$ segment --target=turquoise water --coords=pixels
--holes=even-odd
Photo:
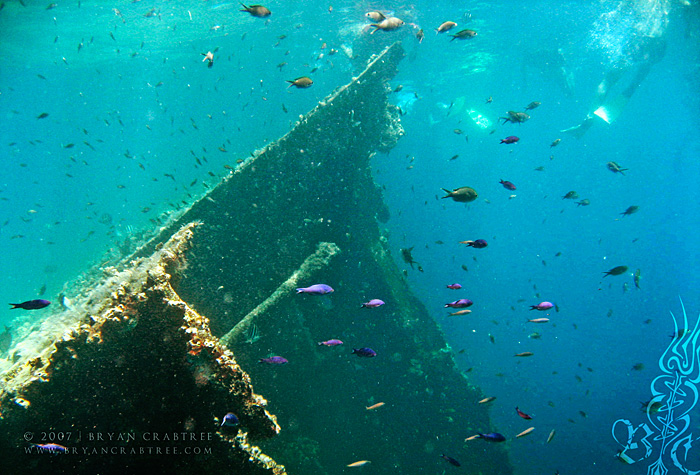
[[[658,364],[674,330],[669,311],[680,314],[680,295],[692,320],[698,315],[698,158],[698,6],[669,2],[599,2],[397,3],[338,3],[321,5],[315,2],[271,3],[270,21],[239,13],[237,4],[204,2],[62,3],[48,10],[47,3],[6,1],[0,13],[0,158],[5,171],[0,182],[0,249],[4,256],[0,301],[11,302],[43,297],[55,302],[65,283],[95,263],[105,262],[144,233],[157,229],[167,213],[199,197],[238,160],[287,132],[297,118],[353,75],[349,54],[368,23],[363,13],[380,8],[425,29],[425,39],[418,45],[412,25],[373,35],[403,40],[407,53],[391,86],[403,86],[392,98],[402,109],[406,134],[391,153],[374,157],[374,166],[392,216],[387,225],[398,262],[401,248],[411,247],[424,272],[405,267],[414,290],[441,325],[463,368],[486,394],[497,396],[490,413],[499,432],[516,433],[533,424],[537,433],[509,443],[510,458],[518,473],[646,473],[646,463],[625,467],[613,457],[620,447],[611,436],[612,423],[621,418],[644,421],[639,402],[650,398],[649,384],[660,372]],[[581,123],[592,107],[596,87],[615,64],[630,66],[608,97],[617,97],[634,78],[636,62],[626,52],[636,29],[666,40],[666,54],[640,83],[618,119],[609,125],[597,120],[581,139],[560,131]],[[479,33],[472,40],[453,40],[432,30],[448,18]],[[480,197],[468,206],[440,198],[442,190],[472,185]],[[475,301],[471,315],[447,318],[442,305],[465,296]],[[497,124],[509,110],[520,111],[532,101],[542,102],[525,124]],[[527,310],[544,299],[558,304],[547,325],[527,324],[527,319],[546,315]],[[288,88],[285,80],[311,75],[315,85],[305,90]],[[560,198],[573,189],[591,204],[584,207]],[[602,278],[603,272],[621,264],[630,267],[626,274]],[[6,310],[0,325],[26,325],[28,315],[19,322]],[[486,249],[467,248],[458,241],[487,239]],[[629,169],[623,177],[605,167],[612,160]],[[515,405],[534,416],[532,424],[516,416]],[[209,50],[216,54],[212,69],[201,60]],[[516,146],[498,143],[511,134],[521,138]],[[631,273],[641,269],[640,289],[635,288]],[[518,190],[505,190],[498,181],[513,181]],[[625,217],[619,215],[634,204],[640,211]],[[535,353],[530,359],[511,356],[523,350]],[[463,284],[463,291],[444,289],[454,281]],[[552,428],[557,433],[550,445],[543,442]]]

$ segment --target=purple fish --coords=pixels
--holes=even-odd
[[[450,289],[457,290],[461,289],[462,287],[459,283],[456,283],[452,284],[445,286]]]
[[[47,307],[51,302],[47,300],[41,299],[35,299],[37,300],[32,300],[17,304],[10,303],[11,309],[15,309],[19,308],[27,310],[32,310],[41,309]]]
[[[507,144],[511,144],[516,143],[520,140],[517,136],[509,136],[504,139],[502,139],[500,143],[503,144],[503,143]]]
[[[491,433],[485,434],[479,433],[479,438],[492,442],[504,442],[506,439],[502,434],[498,433]]]
[[[288,361],[286,358],[279,356],[274,356],[266,358],[262,358],[258,361],[261,363],[264,363],[272,365],[280,365],[288,363]]]
[[[385,302],[379,299],[371,299],[371,300],[367,302],[362,304],[361,307],[368,308],[376,308],[381,306],[385,304]]]
[[[364,347],[365,348],[353,349],[351,354],[355,354],[360,357],[374,357],[378,354],[375,351],[370,348]]]
[[[338,339],[330,339],[330,340],[319,342],[318,343],[319,346],[330,346],[328,347],[343,345],[342,341]]]
[[[466,308],[474,304],[473,303],[472,301],[468,299],[460,299],[453,302],[445,304],[445,307],[456,308]]]
[[[505,181],[501,179],[499,183],[503,185],[503,187],[509,190],[514,191],[517,189],[515,185],[513,183],[509,181]]]
[[[530,309],[531,310],[535,310],[544,311],[552,309],[555,305],[550,302],[545,301],[536,305],[532,305]]]
[[[296,294],[305,293],[315,295],[321,295],[333,292],[335,290],[329,286],[325,284],[316,284],[309,287],[301,288],[296,288]]]

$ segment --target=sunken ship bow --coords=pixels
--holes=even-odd
[[[72,473],[97,473],[112,468],[150,467],[177,473],[204,470],[244,473],[337,474],[357,460],[370,460],[373,473],[434,473],[444,464],[439,455],[449,449],[471,473],[511,474],[504,449],[494,444],[478,451],[462,442],[466,436],[491,428],[485,407],[476,403],[483,396],[458,369],[438,326],[409,289],[390,252],[389,240],[381,225],[389,214],[371,174],[370,160],[377,151],[389,151],[403,133],[398,108],[388,103],[389,84],[404,53],[398,42],[371,57],[362,72],[320,102],[290,132],[241,163],[228,177],[166,226],[162,231],[98,282],[83,291],[74,323],[40,352],[23,355],[3,377],[0,398],[1,464],[11,470],[16,460],[35,466],[60,464]],[[209,440],[150,442],[154,447],[198,448],[191,456],[149,453],[123,456],[95,453],[46,459],[26,452],[37,447],[23,437],[24,432],[79,431],[80,439],[55,443],[80,450],[110,446],[125,448],[144,446],[144,441],[88,441],[95,434],[177,434],[210,434]],[[325,282],[336,291],[323,297],[295,293],[295,288]],[[378,356],[358,359],[350,349],[371,346]],[[285,356],[288,365],[263,365],[258,361],[271,355]],[[360,308],[360,303],[379,297],[387,303],[378,309]],[[234,412],[241,423],[231,428],[221,424],[226,412]],[[346,343],[333,349],[317,344],[334,337]],[[378,402],[386,403],[377,411],[365,409]]]

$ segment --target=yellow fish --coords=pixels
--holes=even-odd
[[[464,309],[453,313],[450,313],[449,316],[463,315],[471,313],[472,311],[468,309]]]
[[[347,465],[347,467],[360,467],[370,463],[370,461],[368,460],[361,460]]]
[[[516,438],[522,437],[529,434],[535,430],[535,428],[533,427],[531,427],[516,435]]]

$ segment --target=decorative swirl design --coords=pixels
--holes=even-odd
[[[700,395],[696,386],[700,379],[700,349],[697,342],[700,337],[700,317],[696,320],[693,330],[689,329],[686,311],[681,300],[681,306],[683,313],[683,326],[679,328],[675,315],[671,313],[674,323],[673,339],[659,360],[659,367],[662,373],[651,382],[652,397],[646,404],[645,410],[649,425],[645,421],[635,428],[629,420],[619,419],[612,426],[612,436],[622,448],[617,455],[621,461],[630,464],[651,458],[654,451],[658,449],[658,454],[647,470],[647,475],[665,475],[669,472],[666,464],[670,462],[684,473],[691,475],[700,475],[700,471],[690,470],[687,466],[688,461],[698,460],[700,442],[695,450],[692,445],[700,438],[693,439],[692,433],[685,434],[690,430],[690,412],[697,405]],[[626,441],[623,445],[624,437],[618,438],[623,427],[627,429]]]

